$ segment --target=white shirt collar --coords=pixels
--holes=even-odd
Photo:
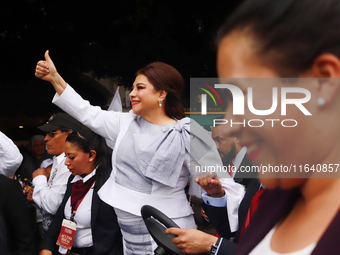
[[[232,162],[236,168],[237,170],[241,164],[243,159],[246,154],[247,150],[247,147],[242,147],[242,148],[239,152],[235,157],[233,161]]]
[[[65,159],[66,156],[64,152],[60,154],[61,155],[55,156],[53,157],[53,161],[57,163],[58,165],[62,163]]]
[[[92,172],[83,178],[79,175],[76,175],[71,182],[72,183],[74,183],[79,180],[83,180],[84,183],[88,181],[92,177],[96,174],[96,172],[97,166]]]

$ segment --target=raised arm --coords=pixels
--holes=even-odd
[[[55,66],[49,56],[49,52],[45,51],[45,60],[40,61],[37,63],[35,75],[38,78],[52,83],[57,93],[56,93],[52,102],[73,117],[96,133],[107,139],[115,142],[121,129],[121,120],[123,121],[126,119],[132,120],[134,116],[131,111],[131,114],[111,111],[106,111],[97,106],[92,106],[89,101],[84,99],[74,91],[72,87],[67,84],[57,71]]]
[[[50,82],[54,87],[59,96],[60,95],[61,95],[67,86],[67,84],[57,71],[55,66],[49,55],[49,51],[47,50],[44,55],[45,59],[38,62],[36,68],[35,76],[40,79]]]

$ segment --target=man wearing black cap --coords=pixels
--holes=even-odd
[[[52,168],[50,173],[44,168],[40,168],[32,173],[34,189],[33,194],[33,201],[42,209],[43,221],[43,226],[46,232],[52,220],[51,216],[55,214],[61,203],[65,193],[68,179],[70,175],[70,173],[67,167],[64,163],[65,161],[64,146],[68,135],[73,131],[81,130],[81,124],[69,115],[65,113],[57,113],[50,118],[48,123],[37,128],[47,133],[46,134],[44,139],[46,144],[48,153],[54,156]]]

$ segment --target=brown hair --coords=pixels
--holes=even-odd
[[[149,81],[154,87],[156,91],[163,90],[167,92],[166,100],[164,101],[165,111],[168,117],[179,119],[185,118],[184,109],[181,103],[181,94],[184,88],[184,81],[182,75],[173,67],[169,65],[162,62],[153,62],[145,67],[138,71],[137,70],[136,76],[143,75],[147,77]]]

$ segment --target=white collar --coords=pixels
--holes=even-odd
[[[91,173],[87,175],[83,178],[79,175],[76,175],[71,182],[71,183],[75,183],[77,181],[82,180],[83,182],[84,183],[88,181],[92,177],[96,174],[96,172],[97,166]]]
[[[234,165],[237,170],[241,164],[241,163],[243,159],[246,154],[247,150],[247,147],[242,147],[242,148],[239,152],[235,157],[232,162]]]
[[[61,155],[55,156],[53,157],[53,161],[55,162],[55,160],[58,165],[64,162],[66,156],[64,152],[60,154]]]

